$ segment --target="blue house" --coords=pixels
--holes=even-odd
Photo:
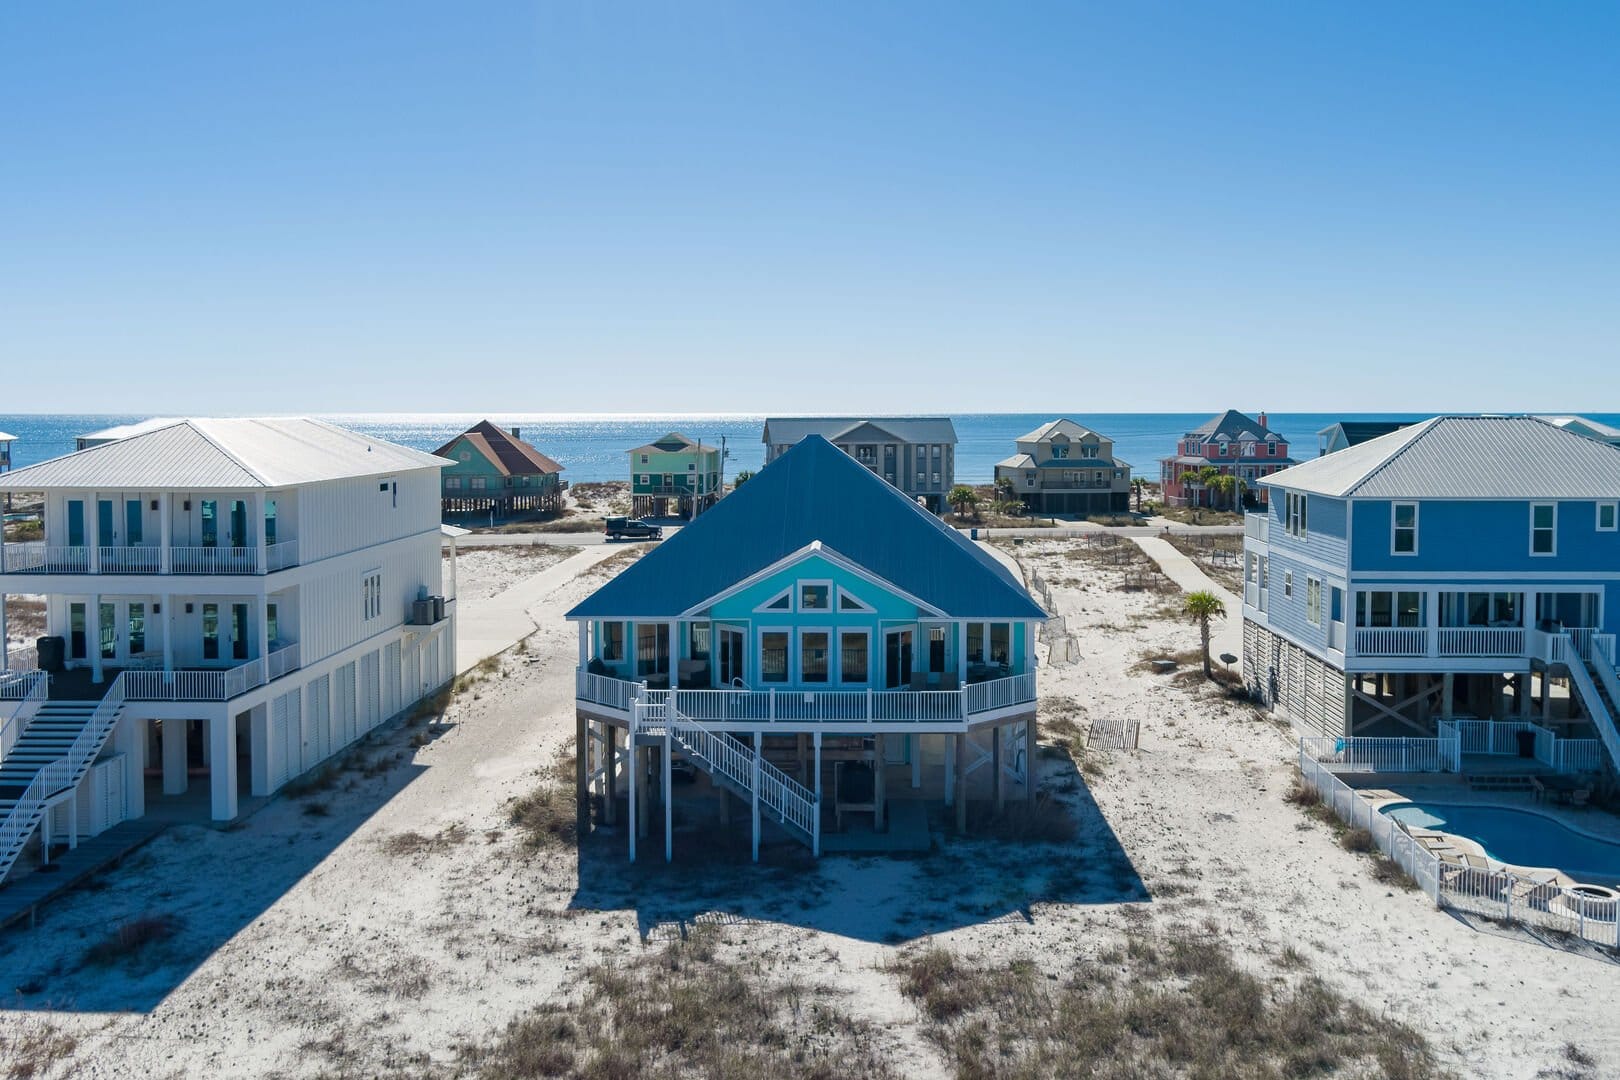
[[[1434,735],[1437,722],[1458,718],[1532,720],[1563,737],[1600,738],[1614,755],[1613,707],[1620,694],[1614,671],[1614,641],[1620,617],[1620,450],[1529,416],[1443,416],[1407,427],[1266,477],[1270,498],[1266,513],[1246,518],[1243,668],[1246,681],[1267,702],[1284,711],[1302,731],[1333,736]]]
[[[580,628],[576,689],[582,828],[589,822],[588,785],[598,788],[605,821],[615,820],[620,791],[628,795],[633,859],[637,833],[646,833],[650,784],[660,789],[668,857],[674,798],[684,794],[683,821],[703,816],[706,805],[727,820],[734,797],[751,807],[756,856],[763,817],[819,852],[823,817],[836,826],[847,815],[870,813],[875,831],[884,830],[891,786],[901,784],[914,799],[939,798],[956,806],[958,826],[965,827],[968,784],[1000,802],[1014,782],[1028,795],[1036,695],[1034,643],[1045,614],[1003,564],[822,437],[810,434],[734,493],[606,584],[567,614]],[[671,770],[683,762],[708,775],[706,784],[670,788]]]

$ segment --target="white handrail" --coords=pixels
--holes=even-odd
[[[696,758],[711,771],[718,772],[746,791],[754,792],[753,772],[757,767],[759,780],[758,794],[760,801],[781,821],[811,836],[820,804],[814,795],[752,749],[745,747],[734,738],[714,732],[693,721],[677,718],[666,720],[667,731],[686,753]]]
[[[1588,711],[1613,764],[1620,768],[1620,732],[1616,731],[1614,719],[1600,694],[1592,673],[1596,672],[1611,702],[1620,703],[1620,681],[1613,666],[1600,650],[1592,650],[1589,671],[1587,663],[1575,662],[1568,665],[1571,679]]]
[[[848,721],[921,722],[959,720],[988,711],[1033,703],[1036,699],[1036,676],[1032,671],[975,684],[956,690],[867,689],[838,689],[816,690],[802,688],[673,690],[680,714],[700,722]],[[576,669],[576,698],[620,711],[629,711],[642,683]]]

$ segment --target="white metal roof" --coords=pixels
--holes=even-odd
[[[1034,430],[1018,437],[1015,442],[1039,442],[1051,435],[1061,432],[1071,438],[1084,438],[1087,434],[1102,439],[1099,433],[1067,418],[1061,418],[1049,422]]]
[[[78,442],[103,443],[130,437],[180,422],[180,418],[168,417],[156,417],[133,423],[115,426],[78,436]]]
[[[17,441],[17,437],[13,435],[0,431],[0,442],[6,442]]]
[[[1437,499],[1620,499],[1620,449],[1574,433],[1532,416],[1445,416],[1433,418],[1262,478],[1259,484],[1338,497]]]
[[[1586,417],[1566,415],[1556,416],[1547,415],[1539,418],[1567,430],[1573,430],[1577,433],[1610,441],[1620,439],[1620,429]]]
[[[447,460],[360,434],[316,418],[283,418],[202,418],[175,420],[130,436],[0,475],[0,490],[22,491],[58,488],[124,490],[183,490],[277,488],[313,482],[442,467]]]

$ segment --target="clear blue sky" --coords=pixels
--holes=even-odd
[[[892,3],[877,2],[165,3],[10,3],[0,16],[0,411],[839,411],[1028,411],[1620,408],[1620,4]]]

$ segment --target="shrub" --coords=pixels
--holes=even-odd
[[[179,929],[179,919],[167,914],[141,916],[118,926],[107,936],[87,950],[84,959],[85,965],[104,967],[133,958],[151,945],[171,938]]]

